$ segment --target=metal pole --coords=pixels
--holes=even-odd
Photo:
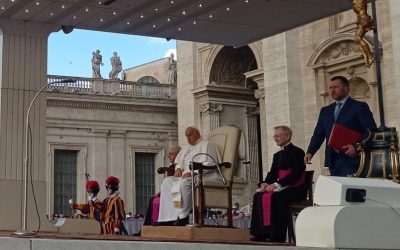
[[[28,154],[29,148],[29,120],[30,112],[37,98],[42,92],[45,89],[49,86],[56,83],[62,83],[75,82],[75,80],[69,79],[64,80],[55,81],[48,83],[41,87],[41,88],[36,94],[32,100],[29,106],[26,114],[25,129],[25,142],[24,161],[24,178],[23,199],[23,203],[22,224],[22,228],[14,233],[15,235],[22,236],[28,236],[33,235],[36,233],[31,231],[27,230],[27,200],[28,194],[27,196],[28,190],[28,168],[29,158]]]
[[[377,85],[378,91],[379,114],[380,116],[380,127],[386,127],[385,125],[384,110],[383,98],[382,83],[381,66],[380,61],[380,50],[379,46],[378,29],[375,0],[371,0],[372,13],[372,17],[374,21],[375,26],[373,30],[374,38],[374,49],[376,68]]]
[[[196,215],[195,204],[195,191],[194,184],[195,186],[194,182],[195,180],[194,175],[194,171],[193,160],[191,163],[192,168],[191,166],[191,173],[192,177],[191,175],[192,181],[192,212],[193,210],[192,217],[192,225],[195,226],[196,222],[196,218],[195,213]]]

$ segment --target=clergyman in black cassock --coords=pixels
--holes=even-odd
[[[264,181],[254,195],[253,202],[250,233],[254,236],[254,240],[262,241],[267,240],[278,242],[285,242],[289,217],[289,207],[290,203],[306,199],[307,189],[304,180],[305,175],[304,151],[290,142],[292,133],[289,127],[284,126],[280,126],[275,128],[274,138],[278,146],[282,149],[274,154],[271,168]]]

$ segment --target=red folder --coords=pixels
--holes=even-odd
[[[333,126],[329,139],[328,144],[328,146],[332,147],[340,151],[345,152],[343,148],[343,146],[356,143],[362,138],[362,134],[349,128],[348,128],[337,123],[336,122]]]

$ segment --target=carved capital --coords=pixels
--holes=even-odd
[[[223,108],[222,104],[218,103],[208,102],[207,103],[203,103],[199,105],[200,114],[201,113],[213,113],[220,112],[224,109]]]
[[[259,108],[257,107],[247,107],[246,114],[249,117],[255,116],[259,114],[260,112],[259,113]]]
[[[255,90],[254,94],[256,99],[265,99],[265,96],[264,89],[258,89],[256,90]]]

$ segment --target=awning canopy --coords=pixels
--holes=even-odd
[[[351,9],[352,5],[352,0],[95,0],[0,0],[0,18],[22,20],[59,25],[67,32],[73,28],[148,36],[235,46],[241,46],[338,13]]]

